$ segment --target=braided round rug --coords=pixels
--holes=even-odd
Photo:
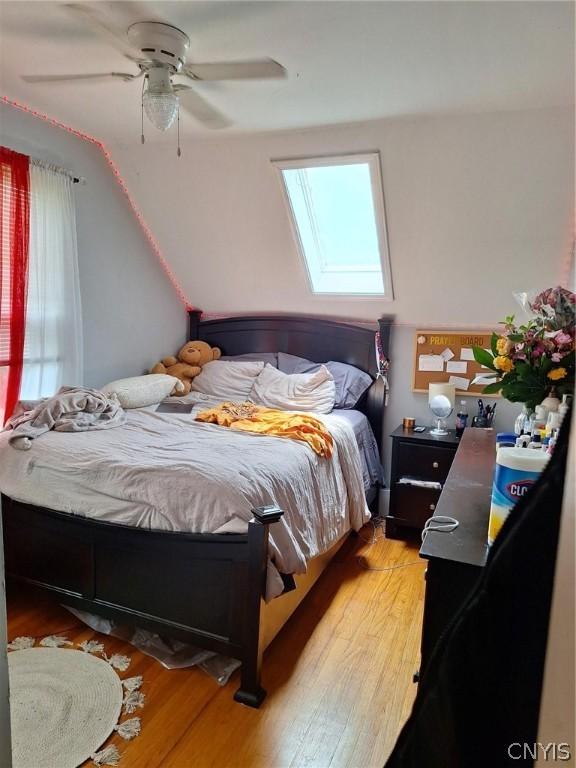
[[[91,653],[54,647],[35,648],[12,651],[8,656],[14,768],[75,768],[91,757],[113,732],[121,714],[124,695],[122,681],[109,663]]]

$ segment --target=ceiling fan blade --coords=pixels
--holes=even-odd
[[[182,72],[193,79],[206,81],[248,79],[260,79],[283,78],[287,76],[287,71],[282,65],[272,59],[262,59],[256,60],[203,63],[192,63],[185,66]]]
[[[84,80],[106,80],[110,78],[117,78],[129,81],[141,76],[128,73],[121,73],[113,72],[111,73],[100,73],[69,75],[22,75],[21,79],[26,82],[31,83],[41,83],[60,82]]]
[[[150,3],[142,2],[135,0],[114,0],[109,4],[109,8],[118,22],[122,21],[126,28],[137,21],[142,21],[168,23],[164,17],[158,13],[156,8],[151,8]]]
[[[181,108],[187,112],[204,125],[213,129],[222,129],[228,127],[233,123],[230,120],[195,91],[191,89],[187,86],[175,85],[174,89],[178,94]]]
[[[134,61],[139,61],[138,52],[129,44],[127,36],[124,30],[116,27],[107,20],[102,17],[99,12],[87,4],[82,3],[67,3],[59,6],[68,14],[81,23],[87,26],[96,34],[104,39],[124,56]]]

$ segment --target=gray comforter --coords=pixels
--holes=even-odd
[[[6,429],[13,430],[7,441],[14,448],[21,450],[29,450],[33,440],[52,430],[63,432],[80,432],[106,429],[119,426],[125,422],[126,416],[117,399],[105,395],[97,390],[85,388],[62,387],[55,396],[39,402],[33,409],[14,416],[7,422]]]
[[[283,585],[279,573],[304,573],[309,560],[326,551],[351,528],[358,530],[369,518],[364,493],[360,455],[351,425],[331,415],[320,417],[333,435],[335,451],[332,459],[321,458],[305,443],[277,437],[235,431],[194,420],[194,413],[178,415],[135,409],[128,412],[126,422],[114,431],[66,434],[49,432],[30,453],[16,452],[6,445],[7,433],[0,433],[0,491],[17,500],[94,519],[157,530],[205,533],[245,532],[254,507],[274,503],[285,511],[284,517],[270,528],[267,598],[282,593]]]

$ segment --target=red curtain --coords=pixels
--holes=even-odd
[[[18,400],[23,367],[25,332],[29,241],[29,157],[0,146],[0,424],[10,417]]]

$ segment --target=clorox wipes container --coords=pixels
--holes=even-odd
[[[526,448],[505,447],[498,450],[492,491],[488,538],[489,546],[493,543],[511,509],[528,491],[538,478],[549,458],[549,454],[541,450],[534,450]]]

